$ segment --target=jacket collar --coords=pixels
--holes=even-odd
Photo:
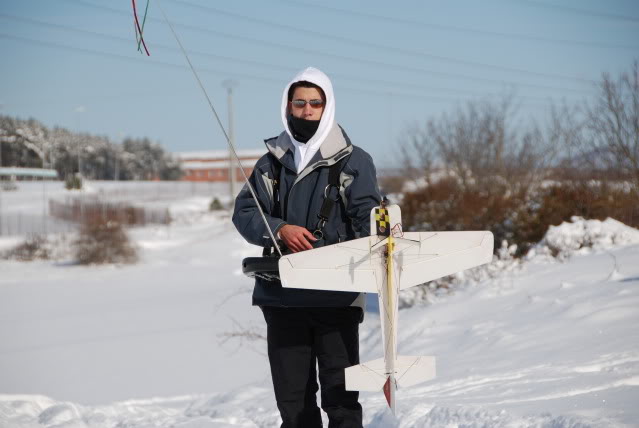
[[[314,169],[320,166],[329,166],[337,162],[353,151],[353,147],[347,135],[339,125],[334,124],[317,152],[307,166],[300,172],[296,181],[309,173]],[[265,140],[266,147],[285,167],[293,171],[296,171],[294,159],[294,154],[295,148],[288,133],[284,131],[276,138]]]

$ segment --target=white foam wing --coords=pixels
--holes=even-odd
[[[394,252],[395,272],[399,279],[400,289],[405,289],[490,262],[492,260],[494,240],[492,232],[486,231],[463,231],[461,232],[405,232],[402,238],[396,238],[396,244]]]
[[[386,272],[386,266],[383,257],[385,239],[381,236],[371,236],[284,256],[279,260],[279,272],[283,287],[340,291],[369,292],[377,293],[383,283]],[[402,237],[395,237],[394,262],[395,274],[399,281],[400,289],[404,289],[489,262],[492,258],[493,246],[493,234],[487,231],[471,232],[405,232]]]
[[[281,257],[279,263],[279,274],[283,286],[289,288],[296,288],[341,291],[368,292],[377,293],[378,287],[385,275],[385,268],[382,258],[382,245],[373,249],[380,239],[376,236],[370,236],[315,249],[292,254]]]

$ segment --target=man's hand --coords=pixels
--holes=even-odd
[[[311,249],[313,248],[311,243],[317,240],[310,231],[303,227],[292,225],[284,225],[278,232],[280,237],[288,249],[289,248],[293,253]]]

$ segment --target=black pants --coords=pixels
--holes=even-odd
[[[358,401],[359,391],[345,391],[344,368],[359,364],[359,349],[358,328],[362,309],[353,307],[337,308],[294,308],[262,307],[267,326],[268,352],[277,405],[283,421],[282,428],[312,427],[322,427],[321,414],[316,401],[316,393],[318,389],[316,367],[317,362],[321,387],[321,405],[329,419],[329,428],[362,427],[362,408]]]

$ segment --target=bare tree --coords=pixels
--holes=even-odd
[[[598,98],[586,111],[587,121],[586,125],[585,148],[592,153],[591,160],[619,174],[632,182],[635,190],[639,190],[639,63],[635,62],[630,72],[623,73],[615,80],[607,73],[603,75],[599,88]]]
[[[401,141],[402,155],[404,163],[413,174],[421,173],[425,177],[428,184],[432,183],[432,175],[437,169],[455,177],[464,191],[470,191],[477,188],[492,189],[500,193],[505,186],[512,192],[528,191],[533,182],[539,179],[544,169],[554,157],[553,145],[535,124],[524,130],[515,130],[513,126],[515,110],[513,106],[513,96],[505,96],[496,102],[471,102],[452,114],[444,114],[438,119],[430,119],[424,128],[414,125],[406,130]]]
[[[425,178],[428,182],[430,180],[433,172],[434,164],[436,157],[436,145],[433,139],[429,135],[427,130],[415,123],[411,125],[401,134],[399,143],[401,164],[403,165],[405,174],[411,179]]]
[[[429,133],[436,142],[441,159],[446,168],[452,171],[460,181],[463,189],[468,190],[481,180],[498,175],[502,172],[506,145],[511,136],[507,134],[506,125],[506,120],[509,114],[511,104],[508,100],[498,104],[470,102],[465,109],[460,109],[452,116],[446,114],[438,121],[429,121],[428,126]]]

